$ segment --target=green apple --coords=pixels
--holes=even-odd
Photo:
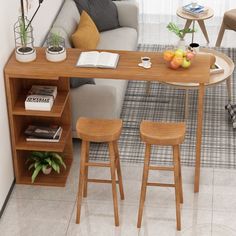
[[[191,63],[190,61],[185,58],[184,58],[182,63],[182,67],[185,68],[186,68],[190,67]]]
[[[175,52],[175,56],[179,57],[183,57],[184,55],[184,51],[181,49],[177,49]]]

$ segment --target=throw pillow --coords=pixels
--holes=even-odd
[[[84,11],[83,11],[81,15],[79,24],[77,29],[71,36],[74,47],[77,48],[88,50],[89,49],[94,49],[96,48],[100,38],[100,36],[95,24],[94,23],[88,14]]]
[[[70,88],[76,88],[81,86],[85,84],[95,84],[95,82],[93,78],[89,79],[91,78],[79,78],[74,77],[70,78]]]
[[[116,5],[110,0],[74,0],[80,13],[84,10],[88,13],[95,23],[97,27],[100,32],[112,29],[118,28],[119,26],[118,13]]]

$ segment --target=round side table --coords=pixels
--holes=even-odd
[[[193,22],[193,30],[195,27],[195,21],[197,21],[204,35],[207,42],[208,43],[209,43],[209,39],[207,31],[205,25],[204,20],[208,19],[212,17],[213,17],[214,13],[213,9],[212,9],[208,7],[208,12],[205,14],[198,17],[193,16],[184,12],[182,9],[182,7],[178,8],[176,13],[177,15],[178,16],[186,20],[185,29],[190,27],[190,26]],[[192,43],[194,40],[194,32],[192,35]]]
[[[225,81],[227,86],[228,98],[229,103],[232,99],[231,82],[232,84],[232,75],[235,66],[233,61],[225,54],[217,51],[213,49],[204,48],[200,48],[200,53],[211,53],[215,55],[217,64],[224,69],[224,72],[219,73],[215,74],[210,74],[210,79],[208,84],[206,84],[206,87],[214,86]],[[175,87],[181,89],[185,89],[186,91],[185,104],[185,120],[188,116],[188,90],[193,89],[198,89],[199,84],[195,83],[169,83],[169,82],[165,84],[167,84]]]

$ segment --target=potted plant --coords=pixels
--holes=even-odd
[[[32,61],[36,59],[36,51],[33,44],[34,40],[33,39],[33,29],[31,25],[31,21],[28,20],[25,15],[25,10],[28,11],[30,7],[30,5],[27,0],[25,0],[26,4],[26,9],[24,6],[24,2],[25,1],[21,0],[21,15],[18,19],[14,26],[15,46],[15,50],[16,60],[17,60],[21,62],[28,62]]]
[[[62,156],[57,153],[53,152],[43,152],[33,151],[29,157],[27,159],[26,164],[30,163],[28,170],[34,169],[32,176],[32,183],[34,183],[35,179],[41,171],[45,174],[50,174],[51,172],[51,170],[53,170],[58,173],[60,173],[60,167],[63,166],[66,170],[66,166],[62,158]]]
[[[15,51],[16,59],[21,62],[28,62],[32,61],[36,59],[36,51],[33,44],[33,30],[31,25],[27,25],[29,24],[29,22],[26,17],[22,18],[21,15],[18,20],[15,24],[14,26],[15,42]]]
[[[47,60],[51,61],[52,62],[58,62],[62,61],[66,59],[66,55],[65,42],[64,38],[60,36],[60,34],[56,32],[51,32],[48,37],[47,42],[46,56]]]
[[[178,47],[184,50],[185,50],[185,43],[184,38],[187,33],[193,33],[196,31],[193,29],[188,28],[184,29],[180,29],[177,25],[172,22],[171,22],[167,25],[167,29],[171,32],[175,33],[179,38],[179,40]]]

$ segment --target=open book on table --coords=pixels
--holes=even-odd
[[[76,64],[76,66],[81,67],[91,67],[110,68],[116,68],[119,58],[119,54],[115,53],[105,52],[91,51],[87,51],[89,52],[81,52],[80,56]]]

